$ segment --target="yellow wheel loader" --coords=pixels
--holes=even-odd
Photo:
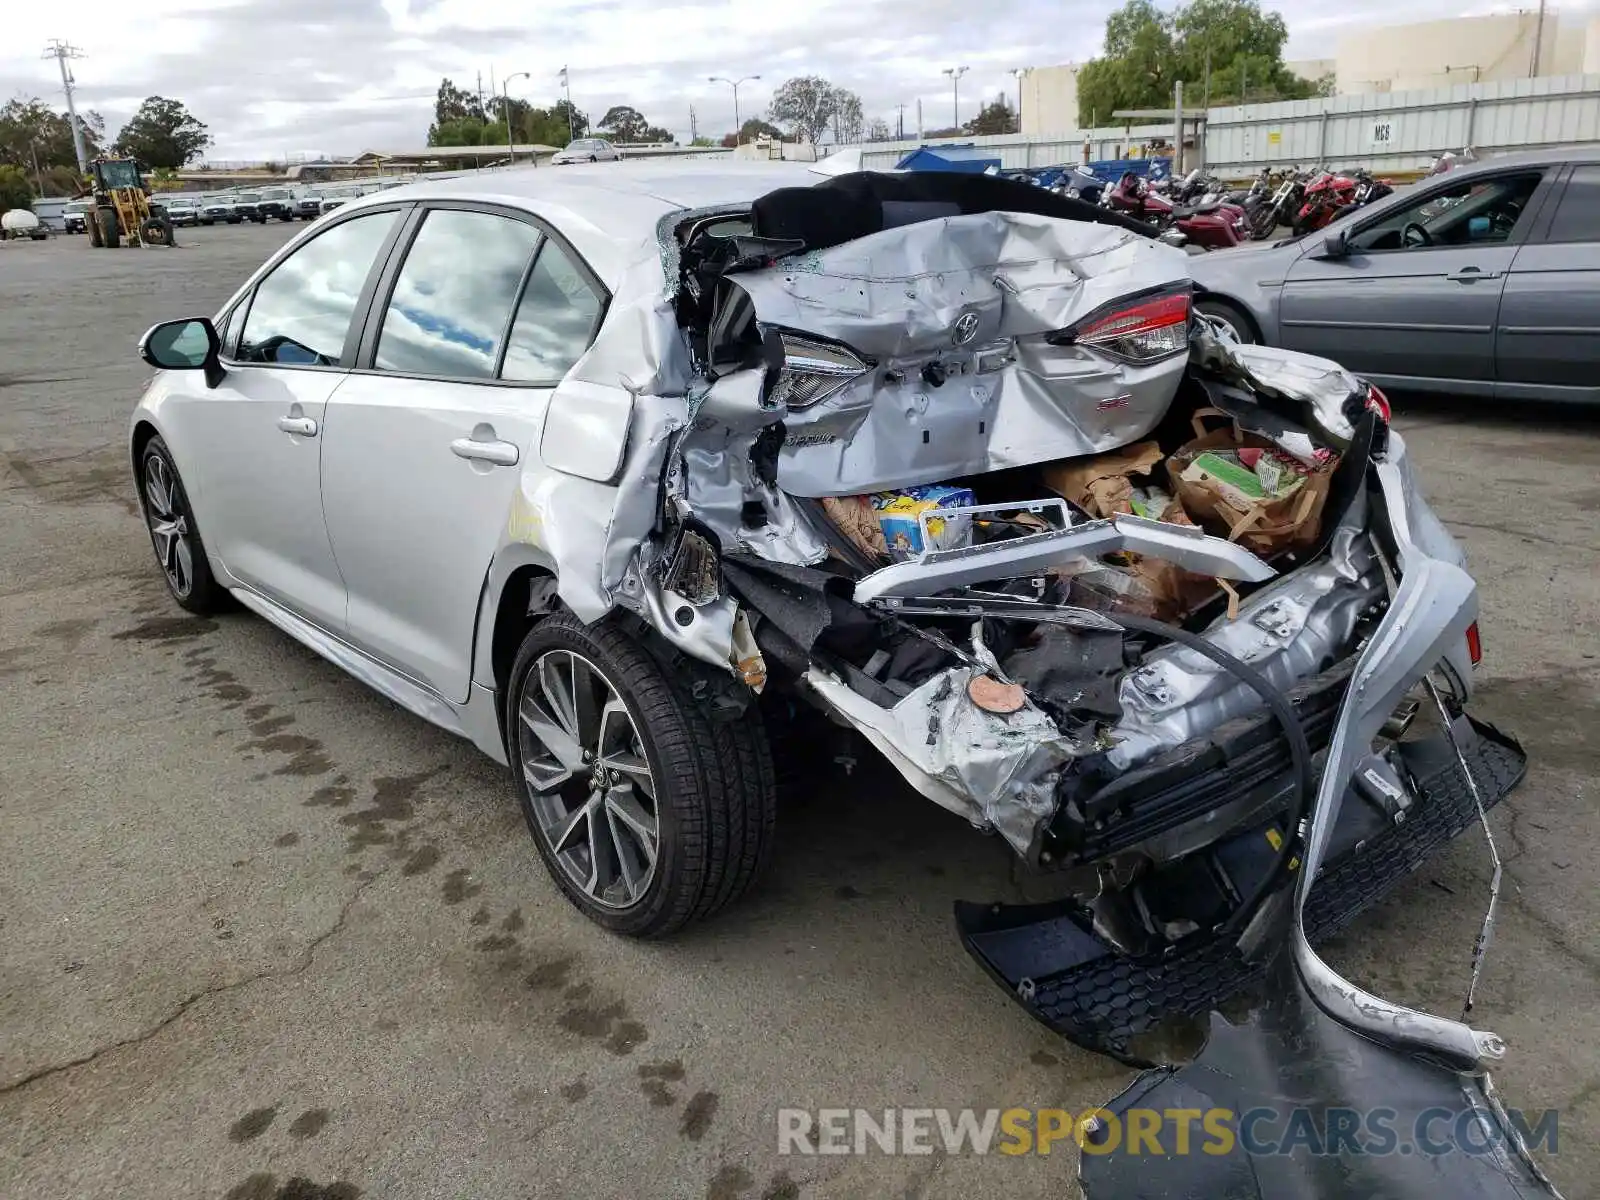
[[[92,198],[92,206],[83,215],[92,246],[112,248],[122,245],[175,245],[174,228],[162,205],[152,204],[135,160],[100,158],[91,164],[87,195]]]

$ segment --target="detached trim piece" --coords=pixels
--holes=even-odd
[[[1066,529],[1030,535],[991,544],[928,552],[919,558],[885,567],[866,576],[855,585],[854,599],[859,605],[888,597],[919,597],[944,590],[1043,570],[1069,556],[1092,557],[1126,551],[1161,558],[1193,572],[1219,578],[1258,582],[1270,581],[1277,572],[1263,560],[1241,545],[1206,534],[1198,528],[1165,523],[1128,514],[1108,519],[1088,522]]]

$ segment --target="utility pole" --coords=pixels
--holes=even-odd
[[[477,72],[476,92],[480,113],[486,113],[484,107],[483,92],[482,73],[480,68]]]
[[[953,126],[958,133],[960,128],[959,115],[959,79],[969,68],[965,66],[946,68],[941,72],[951,77],[953,93]]]
[[[512,112],[510,107],[509,84],[512,80],[521,77],[531,77],[531,73],[524,71],[508,74],[502,82],[502,94],[503,94],[508,143],[508,151],[511,163],[516,164],[512,125]]]
[[[70,44],[59,39],[52,39],[41,58],[54,58],[58,61],[63,89],[66,99],[76,158],[80,175],[87,174],[88,164],[83,136],[76,110],[74,96],[75,82],[67,65],[68,58],[81,58],[83,53]]]
[[[924,130],[925,130],[923,114],[922,101],[918,97],[917,104],[917,126],[918,142],[922,141],[925,136]]]
[[[903,141],[905,136],[905,127],[904,116],[906,105],[902,103],[897,105],[897,119],[896,136],[897,140]]]
[[[1529,73],[1530,78],[1537,77],[1539,73],[1542,43],[1542,34],[1546,12],[1546,0],[1540,0],[1536,22],[1534,43]]]
[[[1016,80],[1017,96],[1017,127],[1016,132],[1020,134],[1022,130],[1022,85],[1023,77],[1027,72],[1028,68],[1013,68],[1010,72]]]
[[[1209,112],[1210,77],[1211,69],[1211,49],[1208,44],[1205,52],[1202,108]]]
[[[691,136],[691,144],[698,140],[697,121],[697,115],[694,105],[689,105],[689,124]]]
[[[1241,77],[1241,93],[1239,102],[1241,106],[1248,104],[1248,66],[1247,59],[1241,57],[1240,61]]]

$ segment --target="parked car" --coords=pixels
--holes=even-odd
[[[165,208],[168,217],[175,226],[194,226],[200,222],[201,208],[200,201],[193,197],[175,197],[165,201]]]
[[[233,224],[241,223],[242,217],[231,198],[222,194],[208,194],[202,198],[200,214],[200,225],[211,225],[218,222]]]
[[[1513,399],[1600,401],[1600,151],[1568,150],[1498,157],[1433,176],[1343,218],[1327,231],[1196,259],[1190,269],[1205,292],[1196,307],[1227,324],[1240,339],[1327,356],[1387,388]]]
[[[308,220],[315,220],[321,213],[322,196],[314,191],[306,191],[299,194],[295,202],[295,214],[299,219]]]
[[[621,159],[621,153],[606,139],[591,137],[574,140],[551,159],[551,165],[562,165],[583,162],[617,161]]]
[[[356,185],[346,185],[342,187],[332,188],[323,192],[320,198],[319,213],[326,213],[338,208],[351,200],[358,198],[362,195],[362,189]]]
[[[235,213],[243,220],[249,220],[256,223],[265,224],[267,219],[267,214],[261,210],[261,197],[259,193],[253,192],[240,192],[234,194],[232,198]]]
[[[263,223],[269,218],[290,221],[295,217],[295,204],[293,194],[287,188],[269,188],[261,191],[258,195],[256,206],[257,214]]]
[[[62,211],[65,233],[87,233],[86,214],[91,206],[88,201],[73,201],[66,204]]]

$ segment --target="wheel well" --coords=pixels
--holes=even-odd
[[[491,636],[491,659],[496,689],[503,697],[509,683],[509,675],[519,649],[529,630],[541,619],[560,606],[555,599],[555,575],[542,568],[530,565],[517,568],[506,580],[498,599]]]
[[[141,421],[136,424],[133,432],[131,441],[132,467],[136,482],[139,475],[139,463],[145,447],[158,433],[153,425],[146,421]]]
[[[1222,295],[1207,292],[1197,295],[1194,302],[1197,307],[1207,304],[1227,309],[1241,320],[1250,330],[1258,343],[1263,342],[1262,330],[1247,308],[1238,302]]]

